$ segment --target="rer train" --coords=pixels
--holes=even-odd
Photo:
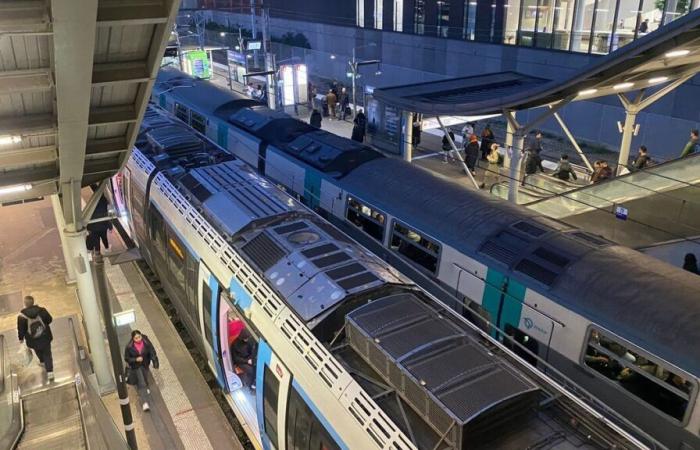
[[[602,238],[434,176],[403,161],[384,157],[373,149],[314,128],[298,120],[206,82],[194,80],[176,69],[161,70],[152,100],[242,160],[292,194],[457,311],[487,321],[488,325],[518,342],[517,348],[539,366],[552,366],[672,449],[700,449],[700,408],[697,401],[700,366],[700,280],[693,275]]]
[[[544,382],[545,377],[455,312],[441,304],[393,268],[263,177],[248,165],[178,121],[151,107],[146,113],[134,150],[124,169],[112,181],[112,194],[121,222],[161,280],[187,328],[208,359],[209,366],[256,449],[316,450],[528,448],[558,449],[633,448],[639,442],[555,385]],[[239,349],[249,349],[242,363]],[[249,381],[241,376],[253,367]],[[252,345],[238,346],[241,340]]]

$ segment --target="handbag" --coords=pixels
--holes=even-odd
[[[33,353],[31,349],[25,344],[20,347],[18,353],[21,365],[27,368],[31,364],[33,357]]]

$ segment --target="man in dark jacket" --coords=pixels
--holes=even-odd
[[[469,137],[469,142],[464,146],[465,152],[465,162],[470,171],[471,171],[472,175],[476,175],[476,171],[475,171],[478,158],[479,158],[479,152],[480,148],[477,136],[473,134]]]
[[[630,168],[632,172],[633,171],[637,171],[643,169],[649,164],[650,158],[648,155],[648,151],[646,146],[642,145],[639,149],[638,155],[634,160]]]
[[[565,181],[569,181],[570,178],[577,179],[576,174],[571,165],[568,159],[568,155],[563,154],[554,173],[551,175]]]
[[[354,125],[353,127],[351,139],[360,143],[364,142],[365,132],[367,124],[367,120],[365,115],[361,109],[359,109],[357,115],[353,121]]]
[[[54,377],[51,344],[53,338],[50,326],[52,321],[52,317],[46,309],[35,304],[35,299],[31,296],[24,297],[24,307],[21,311],[17,320],[18,337],[20,342],[26,342],[27,347],[34,351],[40,363],[45,369],[49,381],[53,381]]]
[[[256,358],[255,353],[255,346],[251,341],[251,335],[247,330],[243,330],[237,339],[233,343],[231,346],[231,355],[233,364],[240,372],[241,383],[245,386],[249,386],[253,389],[255,389],[254,376],[255,378],[255,362]]]

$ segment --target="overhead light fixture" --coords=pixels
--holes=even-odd
[[[654,84],[664,82],[668,80],[668,77],[664,76],[659,77],[652,78],[647,82],[650,84]]]
[[[676,50],[665,53],[665,57],[670,58],[685,56],[689,54],[691,50],[684,49],[680,49],[682,50]]]
[[[616,90],[620,90],[629,88],[635,85],[634,84],[633,82],[624,82],[626,83],[621,83],[613,86],[614,89]]]
[[[27,191],[32,189],[32,185],[30,184],[23,184],[25,185],[20,185],[10,186],[2,188],[0,188],[0,195],[15,193]]]
[[[332,54],[330,55],[330,59],[332,59],[332,60],[336,59],[336,55]]]
[[[598,90],[594,88],[592,89],[588,89],[580,91],[579,91],[578,95],[580,96],[584,96],[593,94],[597,92]]]
[[[220,36],[223,37],[227,34],[224,32],[220,32]]]
[[[23,140],[21,136],[16,136],[6,135],[4,136],[0,136],[0,145],[6,145],[19,143]]]

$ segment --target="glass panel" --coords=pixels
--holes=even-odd
[[[448,37],[449,28],[450,0],[437,0],[437,7],[438,8],[437,15],[437,35],[441,37]]]
[[[575,0],[558,0],[554,9],[552,31],[553,29],[553,37],[552,48],[560,50],[568,50],[570,45],[571,31],[573,25],[573,21]]]
[[[663,12],[664,0],[643,0],[641,12],[641,18],[638,30],[638,36],[642,36],[657,29],[660,25]]]
[[[504,44],[516,44],[517,38],[518,23],[520,18],[520,0],[506,0],[504,18],[505,23],[504,28]],[[476,1],[473,0],[474,8],[476,8]]]
[[[686,14],[689,10],[691,0],[666,0],[667,4],[663,23],[667,24]],[[663,0],[656,0],[656,5],[659,9],[663,4]]]
[[[293,386],[290,391],[287,409],[287,448],[291,450],[339,450],[340,448],[308,406],[295,387]]]
[[[362,204],[355,199],[349,198],[346,214],[347,220],[381,243],[383,240],[385,224],[385,218],[384,214],[367,206]]]
[[[595,18],[595,30],[593,36],[593,41],[591,49],[591,53],[607,54],[610,48],[615,12],[616,0],[598,0]]]
[[[212,293],[211,289],[207,283],[203,281],[202,292],[203,299],[202,303],[202,307],[204,330],[202,330],[209,345],[213,347],[212,336],[212,317],[211,313],[212,301]]]
[[[274,447],[278,449],[277,411],[278,405],[279,387],[280,383],[267,365],[265,365],[263,379],[263,405],[264,429]]]
[[[383,0],[375,0],[374,11],[374,27],[377,29],[383,29]]]
[[[357,10],[356,19],[356,26],[360,27],[364,27],[364,1],[366,0],[356,0],[356,12]]]
[[[613,42],[613,50],[623,46],[635,39],[636,31],[641,23],[640,6],[641,0],[619,0],[619,6],[616,33]]]
[[[393,27],[394,31],[401,32],[403,31],[403,10],[404,6],[403,4],[403,0],[394,0],[394,7],[393,12],[394,16],[393,23]]]
[[[414,11],[414,33],[420,35],[424,34],[425,28],[425,0],[416,0]]]
[[[574,14],[574,24],[572,36],[572,51],[583,52],[588,52],[589,48],[590,38],[595,2],[595,0],[577,0],[576,10]]]
[[[534,34],[537,16],[538,4],[538,0],[523,0],[522,4],[521,19],[519,34],[519,45],[526,46],[534,46]]]
[[[553,34],[552,32],[555,13],[554,4],[554,0],[540,0],[539,6],[536,11],[537,11],[536,27],[537,31],[535,46],[543,48],[550,48],[552,45]]]

